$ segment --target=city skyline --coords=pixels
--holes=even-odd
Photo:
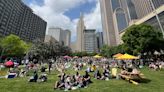
[[[46,33],[48,33],[48,28],[53,27],[59,27],[65,30],[68,29],[72,32],[71,42],[75,42],[77,39],[77,25],[78,19],[80,16],[80,12],[82,12],[84,17],[85,27],[88,29],[96,29],[97,32],[101,32],[103,31],[106,35],[104,27],[103,30],[101,26],[104,22],[102,18],[102,24],[101,21],[101,14],[103,14],[103,11],[100,12],[100,4],[99,4],[101,0],[81,0],[74,2],[73,1],[75,0],[68,0],[64,2],[63,0],[58,1],[54,0],[23,0],[24,2],[25,3],[32,9],[31,12],[34,11],[35,14],[39,16],[43,19],[48,22],[47,31]],[[113,11],[113,16],[114,16],[112,20],[110,18],[110,21],[114,21],[113,26],[115,30],[119,32],[121,31],[130,25],[131,21],[133,25],[134,20],[139,19],[145,16],[151,12],[153,10],[151,6],[150,0],[144,0],[144,3],[142,0],[137,2],[136,1],[138,0],[103,0],[106,1],[111,1],[115,3]],[[164,3],[164,1],[160,0],[155,0],[157,1],[152,0],[155,6],[155,8],[159,8],[157,7],[160,6]],[[146,5],[143,10],[139,12],[137,11],[141,10],[139,6],[139,4],[142,6],[144,6],[139,3],[143,3],[147,4],[147,8],[146,9]],[[69,5],[64,7],[59,5],[64,5],[68,4]],[[54,18],[54,17],[58,19],[57,20],[61,22],[56,22],[56,21]],[[46,17],[52,21],[50,21],[45,19]],[[57,15],[58,16],[52,15],[54,14],[59,14],[59,16]],[[117,16],[121,17],[120,18],[120,19],[117,19]],[[68,23],[67,24],[63,23],[63,21]],[[116,37],[111,37],[113,38],[120,39]],[[119,5],[117,5],[117,3],[122,3]],[[51,6],[56,5],[58,6],[53,7]],[[120,7],[122,8],[118,9],[116,8]],[[109,40],[109,38],[105,40],[105,41]],[[45,12],[44,15],[43,17],[43,12]],[[123,25],[126,21],[126,24],[122,26]],[[51,13],[53,14],[51,15],[48,14]],[[60,16],[64,15],[64,17],[63,17]],[[124,23],[122,23],[123,21],[124,18]],[[56,26],[55,22],[56,23],[58,24]],[[114,34],[119,34],[120,33],[116,33]],[[48,10],[46,11],[42,11],[44,10]],[[51,17],[51,16],[54,16],[52,18]],[[62,17],[61,18],[59,18],[57,17]],[[64,20],[67,19],[68,21]],[[135,4],[135,5],[132,4],[136,3]],[[133,11],[137,10],[136,11],[136,12]],[[111,32],[110,35],[112,35]],[[118,42],[117,42],[115,43],[120,43]],[[61,7],[56,7],[59,6]],[[70,4],[71,2],[71,6]]]
[[[52,27],[59,27],[64,29],[68,29],[71,30],[72,34],[71,42],[72,40],[72,42],[76,41],[76,25],[78,20],[80,16],[80,12],[83,12],[84,16],[84,20],[86,25],[86,28],[91,29],[95,29],[98,31],[102,31],[101,17],[100,10],[99,0],[59,0],[61,1],[57,0],[23,0],[25,3],[33,9],[34,13],[38,14],[41,17],[45,20],[46,20],[48,24],[47,28]],[[61,22],[58,22],[59,21]],[[48,30],[47,31],[48,33]]]

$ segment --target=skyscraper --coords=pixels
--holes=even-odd
[[[100,51],[100,50],[103,45],[103,32],[97,32],[96,34],[97,42],[97,46],[99,53]]]
[[[84,51],[88,52],[89,53],[98,51],[97,50],[97,42],[96,35],[95,31],[97,30],[91,29],[85,29],[84,32]]]
[[[67,46],[72,47],[70,46],[71,42],[71,31],[69,30],[63,30],[63,37],[62,35],[63,39],[63,40],[65,44],[65,46]]]
[[[114,28],[113,17],[113,12],[110,5],[111,5],[111,4],[110,0],[100,0],[101,13],[102,21],[103,26],[102,24],[103,30],[104,44],[111,45],[116,45],[117,44],[116,40],[116,36]]]
[[[83,18],[83,14],[80,14],[80,18],[77,25],[77,35],[76,46],[76,50],[74,51],[83,52],[81,51],[92,52],[97,51],[97,44],[96,41],[97,43],[95,31],[97,30],[91,29],[86,29],[85,26]],[[71,46],[74,47],[74,46],[75,45]]]
[[[83,17],[83,13],[82,15],[81,13],[80,18],[77,25],[77,35],[76,46],[76,50],[82,52],[80,51],[84,51],[84,33],[85,27]]]
[[[135,15],[132,15],[129,8],[128,7],[128,6],[131,7],[133,6],[129,0],[129,2],[126,0],[100,0],[101,15],[102,19],[103,33],[104,40],[104,44],[111,45],[109,46],[114,46],[118,44],[119,44],[119,32],[126,28],[129,24],[130,20],[132,20],[134,16]],[[133,8],[134,10],[134,7]]]
[[[61,45],[68,46],[70,47],[71,33],[69,30],[64,30],[61,28],[49,28],[48,31],[48,35],[49,35],[56,39]]]
[[[33,13],[32,9],[31,9],[27,6],[20,0],[0,0],[0,35],[6,36],[10,34],[14,34],[18,36],[22,39],[26,41],[32,41],[36,39],[41,39],[43,41],[45,37],[46,28],[47,24],[45,21],[35,14]]]

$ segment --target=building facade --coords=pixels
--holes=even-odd
[[[62,32],[65,32],[62,34],[64,34],[63,38],[64,36],[64,41],[66,46],[71,47],[71,31],[70,30],[66,30]]]
[[[109,45],[116,45],[117,43],[116,38],[116,34],[114,29],[113,16],[113,9],[112,11],[110,4],[111,6],[111,0],[100,0],[100,4],[101,14],[102,24],[103,30],[104,44]]]
[[[68,46],[70,47],[71,37],[71,32],[68,30],[64,30],[60,28],[49,28],[48,31],[48,35],[49,35],[55,38],[61,45]]]
[[[155,14],[158,13],[159,19],[161,21],[161,25],[163,26],[162,21],[163,23],[162,16],[163,13],[156,12],[155,10],[159,8],[164,9],[163,7],[164,5],[164,0],[100,0],[101,15],[102,19],[103,32],[104,40],[104,44],[110,45],[111,46],[120,44],[120,40],[119,33],[120,33],[130,26],[134,24],[136,24],[137,21],[144,20],[145,17],[150,16],[151,13],[154,13],[154,17],[152,18],[150,18],[146,21],[145,21],[141,23],[146,23],[151,25],[155,27],[156,28],[161,29],[162,27],[160,26],[159,28],[159,23]]]
[[[155,9],[156,9],[163,5],[164,4],[164,0],[132,0],[132,1],[135,5],[136,12],[139,19],[140,19],[152,12],[154,10],[152,6],[153,3]]]
[[[99,53],[101,48],[104,44],[103,43],[103,32],[97,32],[96,34],[97,46],[98,51]]]
[[[157,20],[156,13],[158,15],[159,19],[163,29],[164,29],[164,5],[162,6],[161,6],[158,8],[157,8],[155,13],[153,12],[150,13],[140,19],[139,19],[132,24],[138,25],[143,23],[148,24],[152,26],[157,30],[162,31],[159,25],[159,22]],[[120,38],[122,37],[126,30],[124,30],[120,32]],[[121,43],[120,44],[122,43],[121,39],[120,40]]]
[[[83,16],[81,13],[80,18],[77,25],[77,39],[75,43],[76,43],[76,45],[72,44],[74,45],[71,45],[72,50],[76,52],[82,52],[84,51],[89,53],[93,52],[97,52],[97,43],[96,32],[95,34],[96,30],[94,29],[86,29],[85,26],[83,18]]]
[[[26,41],[30,41],[31,42],[36,39],[41,39],[43,41],[45,37],[46,28],[47,24],[45,21],[35,14],[34,14],[32,10],[21,1],[23,0],[0,0],[0,35],[5,36],[9,35],[10,34],[14,34],[18,36],[22,39]]]
[[[91,29],[85,29],[84,32],[84,51],[89,52],[87,53],[97,52],[97,42],[96,35],[95,31],[97,30]]]
[[[137,19],[137,16],[135,11],[135,7],[132,1],[130,0],[100,0],[101,15],[102,19],[103,34],[104,40],[104,44],[112,46],[118,45],[119,41],[119,32],[128,27],[129,23],[133,20]]]

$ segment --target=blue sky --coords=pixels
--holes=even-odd
[[[71,19],[79,18],[80,14],[80,12],[86,13],[90,13],[93,7],[95,7],[96,3],[86,3],[84,4],[83,4],[78,7],[72,9],[66,12],[65,11],[65,15],[69,16]]]
[[[64,14],[70,18],[72,20],[78,18],[79,18],[80,14],[80,12],[87,13],[91,12],[91,10],[95,7],[96,3],[97,2],[91,2],[93,3],[88,2],[83,4],[82,4],[77,7],[70,9],[70,10],[65,12]],[[23,0],[25,4],[30,5],[32,3],[34,3],[40,6],[42,6],[44,2],[43,0]]]
[[[40,5],[43,5],[43,0],[23,0],[25,4],[26,3],[28,5],[33,2],[35,2]]]

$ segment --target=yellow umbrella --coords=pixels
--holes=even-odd
[[[100,58],[103,57],[99,55],[95,55],[94,58]]]
[[[113,58],[117,58],[123,55],[124,54],[119,53],[114,55],[113,54]]]
[[[121,56],[116,58],[116,59],[120,60],[124,60],[135,59],[140,59],[138,57],[131,55],[127,54],[125,54]]]

